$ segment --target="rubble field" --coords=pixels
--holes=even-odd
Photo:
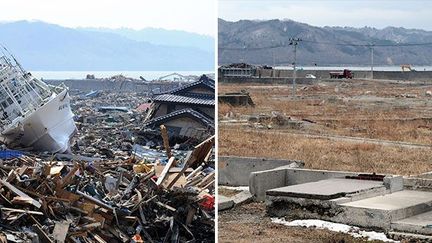
[[[247,90],[256,107],[235,106],[219,104],[219,147],[220,155],[237,156],[262,157],[301,160],[305,162],[305,168],[372,172],[411,175],[430,171],[432,135],[432,96],[428,94],[432,88],[432,84],[420,82],[400,82],[352,80],[340,80],[331,82],[324,82],[311,85],[299,85],[297,89],[298,98],[294,101],[291,97],[291,85],[233,84],[220,83],[219,92],[223,93]]]
[[[255,106],[244,106],[219,103],[219,155],[280,159],[299,160],[304,162],[304,168],[334,171],[345,171],[414,176],[431,171],[432,149],[432,82],[353,80],[322,80],[310,85],[297,85],[296,96],[293,100],[291,84],[283,85],[277,84],[234,84],[220,83],[218,92],[223,93],[238,92],[247,93],[251,98]],[[232,242],[240,238],[246,242],[266,238],[271,242],[275,241],[298,242],[360,242],[368,240],[326,230],[283,226],[272,222],[264,203],[254,202],[236,206],[232,209],[220,212],[219,218],[219,241],[224,242]],[[299,219],[288,213],[285,217],[287,221]],[[232,195],[232,191],[223,191],[222,194]]]
[[[225,104],[219,104],[219,118],[231,120],[247,120],[249,116],[270,115],[289,117],[293,120],[303,121],[302,131],[314,134],[327,134],[349,136],[396,141],[402,141],[423,144],[432,144],[432,83],[412,82],[350,80],[340,80],[329,82],[321,82],[311,85],[297,85],[297,93],[298,99],[292,100],[292,85],[234,84],[220,83],[218,93],[239,92],[244,89],[249,93],[256,107],[235,107]],[[274,120],[271,128],[278,130]]]
[[[162,125],[160,129],[146,129],[142,125],[148,111],[147,106],[150,98],[143,94],[132,92],[92,92],[88,94],[74,93],[71,105],[74,112],[78,131],[71,142],[71,154],[54,154],[33,152],[27,148],[0,151],[0,242],[195,242],[214,242],[215,213],[214,208],[215,176],[214,135],[202,141],[171,136]]]

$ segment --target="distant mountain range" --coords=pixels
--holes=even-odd
[[[351,46],[345,44],[353,44],[364,45],[372,43],[376,45],[388,45],[393,47],[374,46],[374,65],[398,65],[402,64],[423,65],[432,65],[432,45],[413,46],[391,46],[407,43],[432,43],[432,31],[391,27],[380,29],[366,27],[362,28],[342,27],[317,27],[289,20],[268,20],[264,21],[248,20],[241,20],[234,23],[219,19],[218,32],[219,58],[219,65],[238,62],[244,62],[256,64],[277,65],[290,65],[293,61],[293,47],[289,45],[289,38],[299,38],[303,40],[298,44],[297,53],[297,64],[302,65],[316,65],[320,66],[339,65],[370,65],[370,48],[363,46]]]
[[[127,29],[97,29],[69,28],[37,21],[17,21],[19,22],[0,23],[0,44],[5,45],[27,70],[34,70],[53,71],[57,70],[76,71],[101,71],[108,70],[153,71],[214,70],[214,38],[192,33],[159,29],[145,29],[138,31]]]
[[[184,31],[174,30],[167,30],[159,28],[147,28],[139,30],[129,29],[131,28],[120,28],[116,29],[104,28],[80,28],[84,30],[111,33],[117,34],[122,36],[133,40],[140,41],[148,42],[152,44],[161,45],[175,46],[188,47],[194,47],[209,52],[214,52],[215,43],[215,39],[209,36],[192,33]]]

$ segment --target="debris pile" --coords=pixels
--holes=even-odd
[[[218,96],[218,101],[221,103],[225,103],[229,104],[233,106],[249,106],[254,107],[255,105],[252,99],[247,91],[243,90],[241,92],[237,92],[220,94]]]
[[[0,242],[152,242],[187,242],[191,241],[204,242],[214,242],[214,184],[215,178],[213,154],[214,135],[198,145],[184,157],[166,148],[167,161],[150,158],[143,158],[133,155],[120,159],[86,162],[81,160],[57,161],[45,155],[29,155],[15,154],[0,161]]]
[[[78,135],[72,144],[72,151],[81,155],[111,159],[117,156],[123,157],[129,154],[135,141],[136,133],[140,131],[142,122],[146,113],[133,110],[141,104],[147,102],[145,96],[135,93],[128,93],[128,94],[116,92],[111,93],[101,92],[100,97],[90,97],[84,96],[74,99],[73,107],[77,114],[76,123],[79,131]]]
[[[144,127],[146,117],[150,111],[151,104],[149,97],[142,93],[132,92],[117,92],[93,91],[86,94],[77,94],[73,97],[72,104],[73,109],[76,113],[75,122],[78,128],[78,133],[73,140],[71,144],[71,149],[74,154],[78,154],[95,159],[120,159],[125,158],[143,144],[146,150],[151,149],[159,150],[163,145],[161,134],[159,127],[153,129]],[[192,148],[201,141],[210,136],[210,132],[205,132],[201,139],[175,136],[172,132],[168,131],[170,146],[175,147],[179,150],[188,150]]]
[[[280,112],[274,111],[272,111],[271,114],[267,114],[253,115],[249,116],[248,119],[249,126],[260,129],[264,128],[269,129],[273,128],[274,126],[281,127],[285,127],[291,129],[297,129],[295,130],[303,129],[305,121],[292,119],[291,117],[284,114]]]

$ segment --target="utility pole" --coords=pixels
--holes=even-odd
[[[297,47],[298,43],[302,40],[298,38],[289,38],[290,42],[289,45],[293,45],[294,49],[294,54],[293,71],[293,84],[292,95],[295,100],[296,96],[296,65]]]
[[[272,45],[272,49],[273,63],[273,69],[275,66],[275,51],[274,40],[272,39],[271,41]]]
[[[370,47],[370,51],[371,65],[371,79],[375,78],[374,77],[373,75],[374,61],[374,44],[372,43],[368,46]]]

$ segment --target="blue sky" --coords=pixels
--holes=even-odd
[[[316,26],[343,26],[360,27],[369,26],[379,28],[390,26],[423,29],[432,31],[432,1],[424,0],[412,0],[408,1],[396,0],[366,0],[362,1],[356,0],[334,0],[330,1],[324,0],[320,1],[312,0],[295,1],[287,0],[219,0],[219,17],[226,20],[235,21],[242,19],[254,19],[258,20],[275,19],[290,19]]]
[[[1,10],[0,21],[33,20],[39,20],[68,27],[109,27],[113,28],[126,27],[136,29],[141,29],[147,27],[151,27],[181,30],[214,36],[216,32],[216,0],[157,0],[153,1],[141,0],[29,0],[13,0],[9,1],[2,1]]]

